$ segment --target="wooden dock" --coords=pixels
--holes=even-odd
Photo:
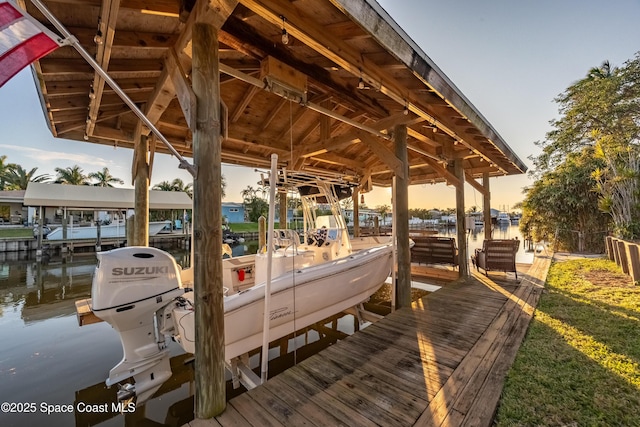
[[[470,277],[456,281],[414,303],[412,307],[396,311],[382,320],[326,349],[271,379],[267,383],[230,400],[224,413],[215,419],[191,421],[190,427],[213,426],[283,426],[299,425],[320,426],[333,425],[356,426],[456,426],[460,425],[491,426],[505,377],[523,339],[542,290],[551,259],[547,257],[537,257],[527,273],[517,281],[513,274],[490,273],[489,278],[474,271]]]

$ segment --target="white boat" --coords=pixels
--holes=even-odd
[[[90,226],[85,226],[67,227],[67,239],[97,239],[97,226],[94,225]],[[118,222],[105,225],[100,225],[100,232],[101,238],[124,238],[126,234],[126,227],[124,222]],[[164,228],[171,225],[170,221],[161,221],[157,222],[149,222],[149,236],[153,236],[159,233]],[[46,240],[63,240],[63,227],[59,227],[49,232],[46,236]]]
[[[296,185],[300,191],[305,219],[304,242],[294,230],[275,230],[273,239],[269,339],[273,341],[364,302],[384,283],[392,269],[392,244],[388,240],[359,251],[353,251],[338,202],[340,197],[350,193],[348,187],[332,183],[326,179],[309,181],[309,177],[295,178],[287,175],[287,183]],[[152,395],[171,375],[168,352],[164,345],[164,335],[172,336],[187,352],[195,352],[195,315],[192,291],[188,287],[192,277],[191,269],[181,271],[170,255],[158,249],[143,247],[127,247],[99,253],[92,289],[92,310],[95,315],[111,324],[120,335],[124,354],[123,360],[111,370],[106,383],[109,387],[133,377],[136,383],[122,385],[119,398],[137,397],[139,403]],[[223,271],[225,326],[225,359],[229,361],[259,347],[262,341],[265,288],[268,254],[263,249],[257,254],[223,260]],[[328,202],[332,207],[332,216],[316,217],[317,204]]]
[[[509,223],[510,221],[510,217],[508,213],[504,212],[499,212],[497,218],[497,222],[504,222]]]

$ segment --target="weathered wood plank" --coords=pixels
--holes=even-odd
[[[285,379],[290,379],[287,383],[300,392],[313,398],[313,400],[343,420],[348,420],[350,426],[376,426],[377,424],[359,413],[338,399],[326,392],[324,388],[316,382],[311,380],[307,372],[301,369],[291,369],[280,375]]]
[[[257,387],[246,394],[253,399],[256,409],[262,408],[284,425],[307,426],[311,426],[315,425],[304,416],[297,412],[294,407],[283,401],[278,396],[271,392],[269,388],[265,387]]]
[[[227,405],[224,412],[216,417],[215,419],[210,419],[206,421],[215,421],[223,427],[248,427],[252,425],[231,405]],[[191,421],[190,426],[193,427],[198,427]],[[201,421],[197,419],[193,421]]]
[[[254,400],[246,393],[244,393],[233,399],[227,406],[231,406],[248,421],[250,425],[257,426],[268,426],[279,427],[285,425],[281,423],[267,411],[261,410]]]
[[[293,407],[297,411],[304,414],[307,419],[315,425],[320,426],[327,425],[344,426],[348,425],[348,419],[341,419],[321,406],[315,401],[305,394],[298,391],[291,386],[291,382],[281,376],[277,376],[269,381],[270,390],[275,390],[275,394],[284,402]]]
[[[376,402],[372,402],[367,399],[366,391],[359,389],[353,384],[346,385],[338,380],[342,377],[334,371],[329,371],[316,368],[313,364],[304,363],[312,359],[308,359],[304,362],[297,366],[305,372],[308,378],[326,391],[326,393],[332,396],[368,419],[377,424],[390,425],[403,425],[403,420],[395,414],[390,413],[386,410],[390,407],[391,403],[386,396],[380,396]]]
[[[480,276],[471,276],[426,296],[409,308],[398,310],[384,319],[337,343],[270,380],[267,384],[249,392],[243,400],[236,398],[230,402],[243,420],[253,425],[348,425],[490,425],[500,393],[504,376],[513,360],[538,300],[548,267],[548,261],[535,263],[520,284],[509,281],[499,282]],[[243,411],[251,406],[264,414],[247,416]]]
[[[472,381],[475,376],[484,380],[487,374],[483,369],[490,368],[500,354],[498,347],[502,347],[521,311],[532,291],[531,285],[519,286],[516,291],[500,311],[496,319],[481,337],[456,370],[431,402],[428,408],[418,420],[415,425],[424,426],[436,426],[443,425],[445,421],[452,422],[448,417],[457,417],[461,413],[459,409],[465,410],[464,404],[460,404],[456,409],[456,413],[452,412],[456,402],[462,392]],[[479,395],[476,390],[469,389],[468,395],[471,400]],[[541,267],[534,264],[533,273],[539,272]],[[473,383],[470,387],[477,387]]]

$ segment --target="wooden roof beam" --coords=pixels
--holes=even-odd
[[[373,61],[367,58],[344,41],[329,32],[323,27],[308,19],[300,13],[287,0],[239,0],[242,4],[276,26],[280,26],[284,15],[287,21],[287,30],[291,35],[355,76],[361,76],[369,85],[401,105],[405,105],[413,112],[427,120],[435,121],[435,117],[427,113],[413,94],[408,92],[396,80]],[[440,128],[455,136],[455,132],[441,124]]]
[[[375,137],[362,131],[358,131],[358,136],[361,141],[366,144],[371,151],[385,164],[393,171],[395,175],[401,178],[405,179],[405,172],[401,161],[392,150],[387,147]]]
[[[176,43],[173,48],[177,54],[178,60],[182,65],[185,72],[191,71],[191,58],[183,52],[192,40],[192,28],[196,21],[212,23],[216,28],[220,28],[233,11],[237,4],[237,0],[198,0],[191,13],[183,30],[178,38]],[[148,99],[146,105],[145,113],[152,123],[157,123],[160,118],[169,105],[172,99],[176,96],[175,89],[172,82],[170,70],[164,69],[152,94]],[[148,134],[150,130],[146,129],[143,133]]]
[[[307,145],[295,152],[296,157],[308,157],[319,152],[324,152],[338,149],[359,141],[358,133],[355,129],[343,135],[316,143]],[[425,120],[412,114],[405,115],[404,113],[399,113],[367,125],[367,126],[377,131],[384,131],[398,124],[414,124]]]
[[[95,59],[102,69],[108,70],[115,32],[120,0],[104,0],[102,4],[98,30],[102,35],[102,43],[98,43]],[[98,112],[100,108],[105,82],[103,78],[96,72],[94,72],[93,82],[89,91],[89,108],[85,132],[88,136],[92,135],[95,127]]]
[[[469,173],[465,170],[465,181],[471,185],[472,187],[483,195],[489,195],[490,193],[483,185],[483,184],[476,181],[474,177]]]

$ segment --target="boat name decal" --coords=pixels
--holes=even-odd
[[[288,316],[292,315],[293,313],[288,307],[284,307],[271,311],[270,315],[270,319],[271,321]]]
[[[136,275],[159,274],[169,274],[169,266],[148,266],[146,267],[118,267],[112,268],[111,273],[114,276],[118,276],[123,275],[127,276]]]

